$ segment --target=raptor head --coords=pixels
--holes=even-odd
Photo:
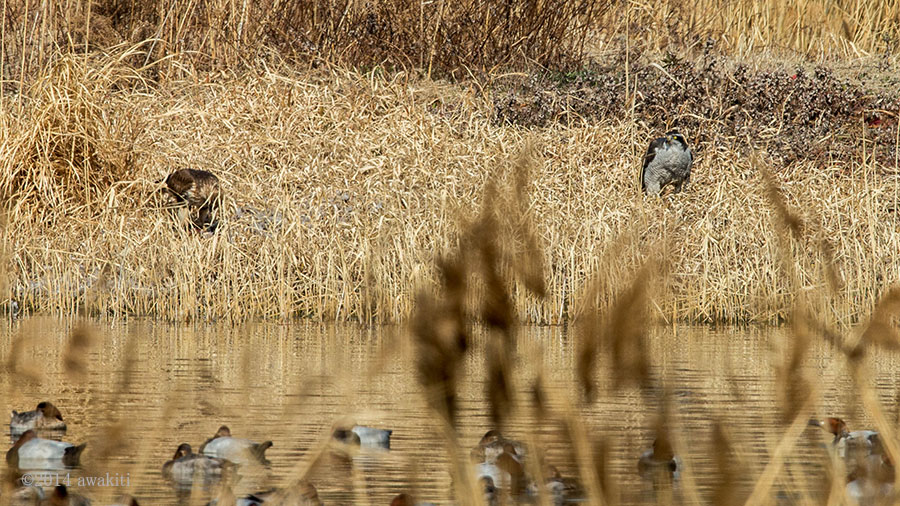
[[[687,144],[686,139],[677,129],[673,129],[666,133],[666,140],[667,144],[680,143],[683,150],[687,148]]]

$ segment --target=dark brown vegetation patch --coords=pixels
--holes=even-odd
[[[801,160],[860,159],[861,151],[884,167],[896,168],[896,125],[900,101],[896,92],[889,92],[891,76],[874,64],[871,72],[882,75],[874,84],[839,76],[833,69],[823,65],[765,68],[735,61],[708,51],[691,60],[671,53],[651,56],[622,50],[609,59],[593,62],[574,72],[534,72],[509,83],[493,96],[497,121],[530,127],[558,123],[569,124],[593,123],[600,119],[630,117],[658,133],[675,126],[688,134],[689,140],[700,148],[725,143],[738,148],[764,149],[785,164]],[[879,90],[869,90],[880,82]]]
[[[219,0],[204,2],[164,2],[104,0],[58,8],[43,6],[37,11],[24,0],[12,0],[0,12],[6,22],[3,57],[5,77],[13,80],[31,76],[45,67],[47,57],[60,49],[64,52],[105,51],[118,44],[146,43],[146,56],[128,61],[137,68],[162,59],[176,60],[169,65],[149,68],[154,79],[160,71],[178,76],[178,67],[204,70],[228,68],[249,64],[262,54],[277,54],[280,58],[303,65],[323,64],[361,68],[422,69],[430,74],[465,78],[470,71],[483,72],[532,62],[549,66],[579,59],[588,32],[600,24],[599,18],[610,6],[587,0],[551,0],[540,2],[510,2],[503,0],[488,0],[477,2],[409,2],[398,0],[359,2],[348,0],[264,0],[240,4]]]

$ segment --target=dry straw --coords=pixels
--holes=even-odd
[[[775,255],[766,192],[759,192],[760,162],[754,162],[740,140],[708,135],[694,147],[698,155],[689,191],[673,198],[643,198],[635,183],[639,154],[655,131],[613,116],[588,124],[557,125],[529,132],[496,121],[491,92],[504,81],[501,69],[578,62],[586,43],[598,51],[622,32],[634,37],[631,23],[656,36],[640,36],[642,44],[661,48],[717,36],[738,54],[762,46],[792,47],[808,54],[849,54],[895,47],[897,6],[890,2],[733,2],[729,10],[699,2],[639,5],[561,0],[549,3],[373,3],[257,3],[134,3],[126,16],[110,4],[4,3],[4,88],[0,110],[0,197],[4,202],[5,280],[2,302],[28,312],[155,317],[173,320],[244,320],[259,318],[376,321],[401,321],[411,316],[415,287],[434,279],[434,255],[465,240],[459,220],[475,220],[474,208],[504,209],[496,225],[515,231],[500,247],[517,259],[515,279],[503,295],[488,289],[472,292],[495,311],[511,306],[520,320],[541,324],[565,322],[579,313],[580,297],[594,274],[607,280],[594,296],[608,301],[657,250],[664,251],[665,285],[649,298],[651,321],[779,321],[792,309],[791,292],[819,290],[824,280],[832,294],[809,302],[830,323],[859,321],[886,285],[898,280],[897,180],[875,166],[866,152],[772,168],[770,179],[781,184],[784,202],[809,229],[790,246],[811,252],[798,258],[785,279],[783,257]],[[163,176],[182,166],[218,173],[227,196],[221,230],[211,237],[175,225],[154,197]],[[614,262],[600,262],[600,254],[615,237],[629,237]],[[474,79],[453,84],[432,80],[425,68]],[[497,180],[496,203],[486,202],[481,190],[487,180]],[[700,119],[702,132],[716,131],[715,117]],[[793,128],[774,119],[765,135]],[[642,92],[640,82],[628,83],[632,100]],[[357,64],[357,70],[343,70],[334,63]]]
[[[689,191],[667,199],[644,198],[633,183],[638,164],[627,153],[640,152],[651,131],[635,138],[636,147],[623,144],[629,124],[612,118],[586,126],[549,128],[529,133],[491,121],[490,106],[464,85],[337,71],[298,72],[264,65],[237,75],[222,74],[215,84],[182,80],[151,88],[119,62],[119,55],[63,58],[5,108],[1,190],[7,197],[7,294],[26,311],[61,314],[146,315],[175,320],[313,317],[320,320],[398,321],[410,316],[413,287],[433,278],[431,266],[436,253],[461,240],[458,217],[475,218],[474,206],[485,205],[480,190],[488,179],[501,176],[497,199],[510,201],[501,226],[516,231],[506,248],[528,262],[516,262],[519,274],[507,295],[523,321],[558,324],[574,315],[590,272],[612,280],[596,296],[606,300],[662,243],[669,277],[651,300],[651,319],[703,321],[774,321],[788,314],[790,290],[774,249],[766,193],[759,191],[759,170],[732,145],[700,145]],[[793,266],[798,285],[818,290],[823,267],[834,296],[815,307],[832,321],[857,321],[885,284],[900,277],[900,239],[893,219],[897,182],[867,165],[856,165],[850,177],[838,172],[849,161],[833,167],[805,161],[771,176],[781,182],[784,202],[797,209],[809,231],[792,245],[807,252]],[[179,228],[153,197],[160,180],[176,167],[197,167],[218,173],[227,196],[221,230],[213,236]],[[515,158],[528,136],[536,162],[529,167],[529,200],[521,200]],[[632,234],[637,240],[623,242],[614,262],[599,261],[604,244]]]

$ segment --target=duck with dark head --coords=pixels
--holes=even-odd
[[[189,221],[196,229],[214,232],[218,225],[223,194],[218,177],[209,171],[193,169],[180,169],[168,175],[164,181],[165,187],[160,190],[165,196],[167,208],[175,209],[179,215],[181,210],[187,211]]]
[[[30,429],[38,430],[59,431],[61,432],[66,430],[66,425],[59,409],[49,401],[43,401],[38,403],[36,409],[22,412],[12,411],[10,425],[11,433],[15,438]]]

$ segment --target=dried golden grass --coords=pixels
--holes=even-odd
[[[519,319],[555,323],[571,312],[584,318],[581,338],[588,345],[578,377],[595,396],[597,348],[610,347],[612,387],[660,389],[650,374],[652,357],[644,340],[651,327],[648,311],[660,319],[792,319],[776,369],[783,430],[769,436],[770,456],[755,473],[746,504],[770,502],[776,485],[804,491],[803,478],[784,474],[818,393],[805,370],[808,351],[820,334],[844,351],[844,335],[820,332],[831,324],[865,320],[858,346],[896,346],[897,290],[878,295],[885,279],[896,280],[897,235],[888,217],[893,182],[862,166],[839,179],[830,167],[799,166],[788,176],[720,147],[703,146],[690,190],[662,200],[640,197],[631,177],[646,136],[628,135],[633,126],[615,120],[584,128],[555,128],[530,134],[491,123],[486,106],[461,87],[349,73],[297,73],[264,69],[211,84],[177,83],[146,92],[115,90],[106,102],[91,103],[102,114],[76,117],[87,123],[126,110],[142,118],[141,133],[124,155],[139,161],[124,183],[99,182],[92,188],[107,206],[82,206],[83,193],[66,191],[64,178],[48,182],[48,191],[20,194],[6,224],[12,293],[31,309],[73,314],[151,314],[165,318],[232,318],[312,316],[320,319],[399,320],[409,314],[409,290],[423,289],[413,320],[420,379],[445,438],[459,501],[479,504],[477,485],[467,478],[464,452],[454,429],[457,379],[470,344],[469,327],[476,319],[488,323],[486,396],[499,426],[517,413],[514,378]],[[149,199],[157,181],[171,166],[190,163],[217,171],[232,198],[220,233],[202,236],[177,227]],[[610,478],[609,446],[581,421],[591,402],[572,407],[564,397],[546,392],[539,375],[532,389],[543,427],[558,427],[592,504],[616,504],[621,499]],[[846,352],[865,408],[885,437],[889,456],[899,455],[893,431],[859,353]],[[88,327],[75,327],[62,357],[63,369],[79,380],[92,339]],[[667,452],[693,453],[681,440],[664,390],[654,433]],[[109,420],[92,448],[100,461],[124,450],[128,428],[121,420]],[[10,383],[36,381],[42,373],[21,360],[22,336],[14,340],[6,363]],[[313,472],[329,450],[325,442],[298,464],[297,480]],[[126,346],[122,380],[108,403],[127,393],[136,348]],[[160,425],[195,407],[190,398],[167,400]],[[353,471],[341,477],[360,503],[367,502],[363,477]],[[36,175],[43,160],[22,156],[6,163]],[[686,502],[699,503],[700,492],[688,469],[683,479]],[[723,464],[718,496],[723,503],[736,501],[727,491],[731,471]],[[718,429],[712,442],[717,452],[730,453],[727,437]],[[42,153],[56,142],[51,134],[33,141]],[[98,156],[85,169],[104,171],[110,159]],[[14,109],[3,113],[10,124],[29,120]],[[663,488],[657,502],[675,503],[672,490]],[[27,145],[23,134],[12,131],[10,146]],[[46,282],[46,291],[27,292],[35,279]],[[831,501],[843,500],[843,487],[831,487]],[[255,206],[261,212],[237,214],[235,207]],[[426,287],[433,276],[442,279],[434,293]],[[271,219],[270,228],[257,230],[261,217]],[[528,468],[544,472],[534,455]],[[250,355],[236,359],[247,372]],[[830,248],[821,247],[823,237],[833,234]],[[151,452],[139,452],[144,467]]]
[[[894,0],[817,0],[804,2],[733,0],[668,0],[650,3],[553,0],[542,2],[429,2],[416,4],[394,0],[380,0],[362,3],[345,0],[306,0],[243,2],[216,0],[207,2],[135,1],[127,5],[111,0],[83,3],[11,0],[3,4],[2,40],[5,51],[0,72],[16,81],[40,74],[57,50],[79,53],[146,41],[145,53],[127,58],[135,68],[154,60],[165,60],[165,64],[150,70],[146,76],[157,79],[183,78],[196,69],[221,69],[244,65],[262,53],[272,51],[305,65],[335,64],[369,69],[380,67],[466,77],[470,75],[534,65],[550,67],[580,63],[586,45],[601,52],[608,42],[626,37],[629,46],[662,49],[676,46],[695,47],[712,38],[732,54],[750,55],[763,50],[796,53],[806,57],[855,56],[875,53],[888,54],[900,45],[900,4]]]
[[[23,94],[8,98],[1,116],[5,124],[0,173],[5,174],[8,295],[29,311],[61,314],[150,315],[174,320],[312,317],[321,320],[398,321],[411,314],[411,288],[431,279],[434,255],[465,239],[459,224],[475,218],[486,180],[497,179],[498,227],[511,232],[500,246],[518,273],[507,294],[519,318],[533,323],[559,323],[578,313],[581,293],[592,272],[610,281],[595,296],[608,301],[643,262],[664,243],[665,286],[651,296],[651,319],[699,321],[775,321],[787,315],[790,291],[774,254],[766,191],[760,191],[758,163],[747,163],[736,140],[698,147],[691,188],[681,195],[660,199],[642,197],[634,183],[637,158],[651,134],[614,118],[580,128],[555,127],[529,132],[493,123],[489,106],[473,88],[413,78],[337,71],[298,72],[262,64],[239,75],[220,74],[214,83],[190,80],[150,88],[117,66],[120,56],[64,59]],[[789,171],[773,171],[786,201],[806,223],[793,248],[810,250],[795,262],[797,284],[818,289],[823,262],[832,272],[827,283],[836,293],[816,307],[829,321],[856,322],[883,287],[900,279],[900,239],[890,210],[896,208],[896,181],[851,158],[820,166],[799,163]],[[187,166],[211,170],[220,176],[227,196],[222,230],[212,237],[178,228],[152,197],[159,180],[174,168]],[[518,156],[527,143],[533,144],[527,200]],[[600,261],[599,252],[616,237],[633,237],[617,248],[615,261]],[[827,237],[828,250],[816,246]]]
[[[644,3],[624,2],[602,13],[600,25],[603,33],[627,33],[632,39],[632,46],[648,45],[662,50],[671,44],[702,45],[708,37],[733,54],[750,55],[764,51],[799,54],[806,57],[821,58],[835,55],[854,56],[870,53],[890,53],[900,42],[900,3],[890,0],[868,2],[861,0],[816,0],[805,2],[791,2],[783,0],[728,0],[723,2],[707,0],[667,0],[662,2]],[[626,22],[631,24],[630,31],[625,28]]]
[[[498,68],[534,63],[553,65],[578,58],[599,14],[609,6],[588,0],[553,0],[542,2],[506,2],[502,1],[413,3],[395,0],[380,0],[363,3],[345,0],[304,0],[245,2],[239,4],[224,0],[186,3],[174,1],[133,1],[127,6],[115,0],[100,0],[86,4],[47,2],[36,5],[25,0],[11,0],[3,4],[3,34],[7,73],[17,80],[39,73],[57,50],[78,53],[147,41],[143,54],[128,58],[137,68],[153,60],[166,60],[146,74],[155,79],[179,78],[195,69],[234,68],[269,50],[305,65],[337,64],[365,68],[385,67],[465,76]]]

